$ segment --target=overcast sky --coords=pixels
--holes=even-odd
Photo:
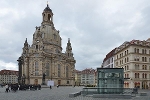
[[[150,0],[48,0],[49,6],[52,10],[54,14],[53,18],[54,20],[54,25],[56,29],[60,31],[60,35],[62,38],[62,42],[63,52],[65,52],[66,47],[68,38],[70,38],[76,63],[75,67],[78,70],[82,70],[86,68],[96,68],[101,66],[103,60],[108,52],[109,52],[116,47],[120,46],[124,41],[130,41],[134,39],[141,40],[145,40],[150,38]],[[47,4],[47,0],[0,0],[0,70],[5,69],[18,70],[18,66],[17,61],[18,58],[21,54],[25,39],[27,38],[30,45],[32,44],[33,35],[36,26],[40,26],[42,21],[42,13]]]

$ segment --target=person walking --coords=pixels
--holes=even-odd
[[[4,91],[8,93],[8,85],[7,84],[5,85],[6,91]]]
[[[57,85],[57,89],[59,86],[60,85]]]
[[[50,84],[50,89],[52,89],[52,86]]]

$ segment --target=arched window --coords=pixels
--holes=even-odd
[[[36,60],[35,65],[35,76],[38,76],[39,75],[39,71],[38,62]]]
[[[137,77],[137,73],[135,73],[135,78],[137,78],[136,75]]]
[[[126,57],[125,59],[125,64],[126,62]]]
[[[127,66],[127,70],[129,70],[128,64]]]
[[[145,56],[145,62],[147,62],[147,58]]]
[[[143,64],[142,66],[142,70],[146,69],[145,68]]]
[[[145,60],[143,56],[142,59],[143,63]]]
[[[144,78],[144,72],[142,75],[142,78]]]
[[[129,58],[127,56],[127,62],[129,62]]]
[[[52,15],[48,14],[48,21],[51,21],[51,16]]]
[[[145,72],[145,78],[147,78],[147,74]]]
[[[127,49],[127,53],[128,55],[128,51]]]
[[[138,74],[138,79],[139,77],[139,72]]]
[[[142,54],[144,54],[144,49],[142,49]]]
[[[46,63],[46,76],[49,76],[50,74],[50,64],[48,63]]]
[[[60,64],[58,64],[58,77],[62,76],[61,75],[61,71]]]
[[[145,70],[147,70],[147,65],[145,65]]]
[[[137,68],[139,71],[139,64],[137,64]]]
[[[127,74],[127,78],[129,78],[129,74]]]
[[[66,76],[67,78],[69,73],[68,72],[68,69],[69,71],[68,66],[66,66]]]
[[[134,53],[136,53],[136,48],[134,48]]]
[[[147,50],[145,48],[145,54],[147,54]]]
[[[137,49],[137,53],[139,53],[139,49]]]

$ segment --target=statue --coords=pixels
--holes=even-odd
[[[46,73],[43,73],[42,81],[42,85],[45,85],[45,79]]]
[[[43,74],[43,80],[45,80],[45,78],[46,74],[44,72]]]

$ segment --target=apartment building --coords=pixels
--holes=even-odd
[[[81,82],[81,71],[77,70],[76,69],[74,73],[75,75],[75,84],[76,86],[80,86]]]
[[[114,49],[108,53],[104,59],[102,64],[102,68],[114,68],[114,57],[116,48]]]
[[[3,69],[5,70],[1,70],[0,73],[0,78],[1,84],[13,84],[18,83],[18,71],[10,70],[9,70]]]
[[[150,86],[150,39],[145,40],[147,41],[143,40],[144,41],[138,40],[133,40],[129,42],[124,42],[123,44],[116,48],[114,58],[114,63],[116,68],[124,68],[124,77],[126,80],[124,82],[124,86],[125,88],[129,88],[138,87],[142,89],[148,89]]]
[[[81,71],[81,84],[84,85],[96,85],[95,79],[96,75],[95,77],[96,73],[95,75],[96,70],[91,68],[86,69],[88,68],[85,69]]]

